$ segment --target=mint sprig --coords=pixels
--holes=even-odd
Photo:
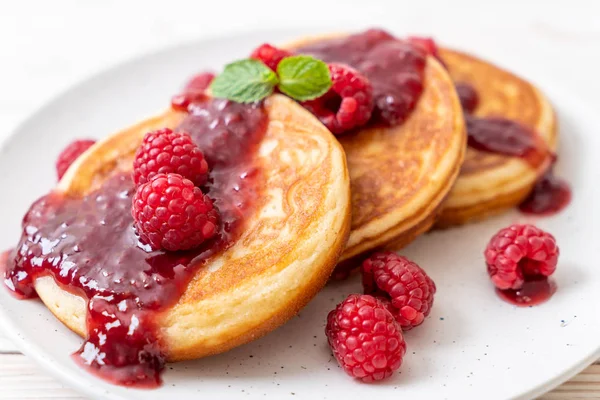
[[[327,64],[322,61],[306,55],[285,57],[279,64],[277,68],[277,72],[280,81],[278,87],[283,93],[297,100],[302,101],[312,100],[321,96],[327,92],[332,84],[331,78]]]
[[[225,98],[242,103],[248,103],[257,101],[269,95],[278,82],[278,78],[273,71],[260,61],[252,59],[247,59],[234,62],[225,66],[224,71],[213,80],[210,87],[214,96]]]
[[[299,55],[284,58],[278,65],[277,74],[260,61],[253,59],[240,60],[227,65],[222,73],[214,79],[211,85],[212,94],[216,97],[225,98],[242,103],[248,103],[260,100],[271,94],[276,86],[281,92],[298,101],[305,101],[314,99],[323,95],[329,90],[332,84],[327,63],[309,56]]]

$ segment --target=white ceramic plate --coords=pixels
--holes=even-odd
[[[488,239],[500,228],[515,222],[533,220],[514,212],[478,224],[424,235],[402,252],[426,268],[439,287],[432,314],[423,326],[406,334],[408,350],[401,372],[383,383],[372,385],[355,383],[340,370],[330,354],[323,331],[326,314],[349,293],[361,291],[357,278],[328,286],[300,315],[267,337],[219,356],[197,361],[169,365],[164,376],[164,386],[152,392],[127,389],[102,382],[76,367],[69,355],[79,347],[81,340],[58,322],[39,301],[17,301],[0,288],[0,322],[21,350],[69,385],[93,398],[132,399],[216,398],[227,399],[289,398],[304,399],[366,398],[455,399],[473,398],[498,399],[534,397],[568,379],[600,356],[600,298],[599,237],[600,215],[595,210],[600,194],[600,134],[596,116],[569,91],[562,90],[548,80],[544,88],[556,106],[561,123],[561,138],[559,174],[567,177],[573,186],[574,200],[566,212],[534,222],[556,235],[562,252],[556,278],[560,289],[548,303],[532,308],[517,308],[498,299],[486,275],[482,253]],[[55,181],[54,160],[61,148],[76,137],[100,138],[167,106],[171,95],[195,72],[208,68],[216,68],[235,58],[244,56],[261,41],[275,42],[295,36],[297,32],[255,33],[194,43],[139,58],[88,79],[49,103],[21,125],[0,151],[0,172],[0,187],[4,188],[1,213],[0,247],[9,248],[17,242],[21,217],[34,199],[50,190]]]

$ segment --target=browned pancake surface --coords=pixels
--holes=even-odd
[[[368,127],[351,134],[337,136],[346,153],[351,181],[352,211],[351,232],[347,247],[341,258],[346,260],[378,248],[405,245],[430,227],[433,222],[436,211],[457,177],[463,159],[466,142],[465,128],[459,101],[448,73],[435,59],[428,57],[424,75],[424,90],[411,116],[401,126],[387,127]],[[292,49],[302,47],[315,42],[343,36],[343,33],[299,39],[283,47]]]
[[[475,88],[479,96],[479,104],[473,115],[481,117],[501,117],[518,122],[535,131],[541,140],[542,152],[548,150],[546,159],[537,166],[531,166],[524,160],[514,157],[468,148],[460,175],[443,208],[438,225],[445,226],[457,224],[479,219],[517,205],[528,193],[535,181],[549,165],[551,154],[556,148],[556,120],[551,105],[538,89],[523,79],[490,63],[465,53],[447,49],[440,49],[441,57],[444,61],[453,80],[458,83],[467,83]]]
[[[312,115],[290,99],[280,95],[274,95],[266,101],[268,125],[254,160],[261,172],[256,183],[260,188],[260,199],[247,219],[240,237],[231,247],[212,257],[199,270],[175,306],[155,317],[170,360],[190,359],[221,352],[254,339],[276,328],[300,310],[325,284],[345,245],[350,226],[350,188],[345,156],[339,143]],[[131,170],[133,156],[146,132],[166,127],[175,128],[186,115],[169,109],[161,114],[121,131],[94,145],[75,162],[60,182],[58,190],[72,196],[80,196],[96,188],[112,173]],[[49,309],[64,323],[83,337],[86,332],[86,304],[84,299],[58,287],[49,276],[35,280],[36,290]]]
[[[452,87],[448,85],[438,84],[440,71],[430,65],[427,68],[424,93],[418,107],[404,124],[398,127],[367,128],[353,134],[338,137],[347,155],[351,178],[353,216],[352,229],[357,230],[375,220],[383,219],[414,199],[420,193],[439,184],[439,177],[434,174],[440,162],[447,157],[452,157],[456,142],[453,126],[459,125],[451,111],[444,108],[453,102],[455,95]]]
[[[447,66],[452,79],[456,82],[467,82],[478,91],[480,103],[473,115],[482,117],[501,117],[513,120],[529,127],[537,127],[540,122],[540,117],[545,110],[539,100],[539,92],[531,84],[509,72],[468,54],[448,49],[440,49],[441,56]],[[494,154],[469,148],[460,174],[474,173],[481,170],[494,168],[512,157]]]
[[[428,229],[431,222],[430,218],[450,188],[458,173],[458,167],[462,159],[465,145],[464,123],[454,88],[445,71],[436,61],[429,59],[425,71],[424,91],[414,111],[404,124],[394,127],[369,127],[351,135],[338,137],[346,153],[351,181],[352,209],[352,228],[347,249],[342,258],[348,258],[369,250],[394,244],[406,244],[420,233]],[[419,225],[418,233],[414,228]]]

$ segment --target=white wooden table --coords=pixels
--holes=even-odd
[[[0,140],[4,139],[20,121],[56,94],[93,73],[121,61],[156,48],[209,35],[253,29],[312,25],[331,28],[332,23],[352,22],[357,26],[394,25],[416,32],[435,32],[438,20],[446,18],[452,10],[460,9],[462,17],[476,21],[505,21],[506,29],[521,31],[526,45],[528,37],[536,36],[541,45],[523,53],[523,61],[515,68],[535,81],[535,72],[528,70],[528,57],[547,60],[543,73],[556,79],[599,109],[600,80],[588,78],[600,71],[600,0],[541,0],[537,1],[507,0],[492,3],[474,0],[426,1],[305,0],[294,2],[267,0],[257,7],[257,1],[219,1],[89,0],[2,0],[0,4],[0,128]],[[0,326],[0,399],[82,398],[76,393],[42,372],[28,357],[21,354],[3,334]],[[600,399],[600,364],[596,364],[543,398],[548,399]],[[468,20],[456,24],[457,31],[470,29]],[[450,32],[445,40],[457,42],[460,35]],[[295,12],[278,11],[284,2]],[[491,49],[487,54],[494,55],[511,49]],[[401,12],[389,13],[390,3]]]

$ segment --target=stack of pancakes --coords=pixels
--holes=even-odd
[[[265,104],[269,120],[256,160],[270,185],[263,190],[269,198],[255,213],[239,240],[230,248],[215,256],[200,270],[176,305],[158,316],[157,323],[171,360],[190,359],[221,352],[254,339],[281,325],[307,303],[324,285],[338,262],[359,259],[377,249],[399,249],[436,224],[446,226],[465,223],[503,210],[521,202],[544,172],[550,161],[533,166],[518,158],[468,148],[463,112],[454,85],[457,81],[471,84],[479,93],[478,116],[498,116],[512,119],[533,129],[552,153],[557,143],[555,116],[549,103],[537,89],[520,78],[472,56],[449,50],[441,50],[444,66],[433,57],[428,57],[424,78],[424,91],[410,118],[398,127],[366,128],[354,135],[335,137],[311,114],[293,101],[281,95],[272,95]],[[170,109],[165,112],[112,135],[92,147],[75,162],[59,183],[58,189],[70,196],[82,196],[99,187],[112,173],[131,169],[133,155],[146,132],[166,127],[175,128],[186,114]],[[37,280],[35,285],[40,298],[59,319],[82,336],[86,335],[86,301],[62,289],[49,276]],[[292,47],[308,43],[308,39],[293,43]]]

